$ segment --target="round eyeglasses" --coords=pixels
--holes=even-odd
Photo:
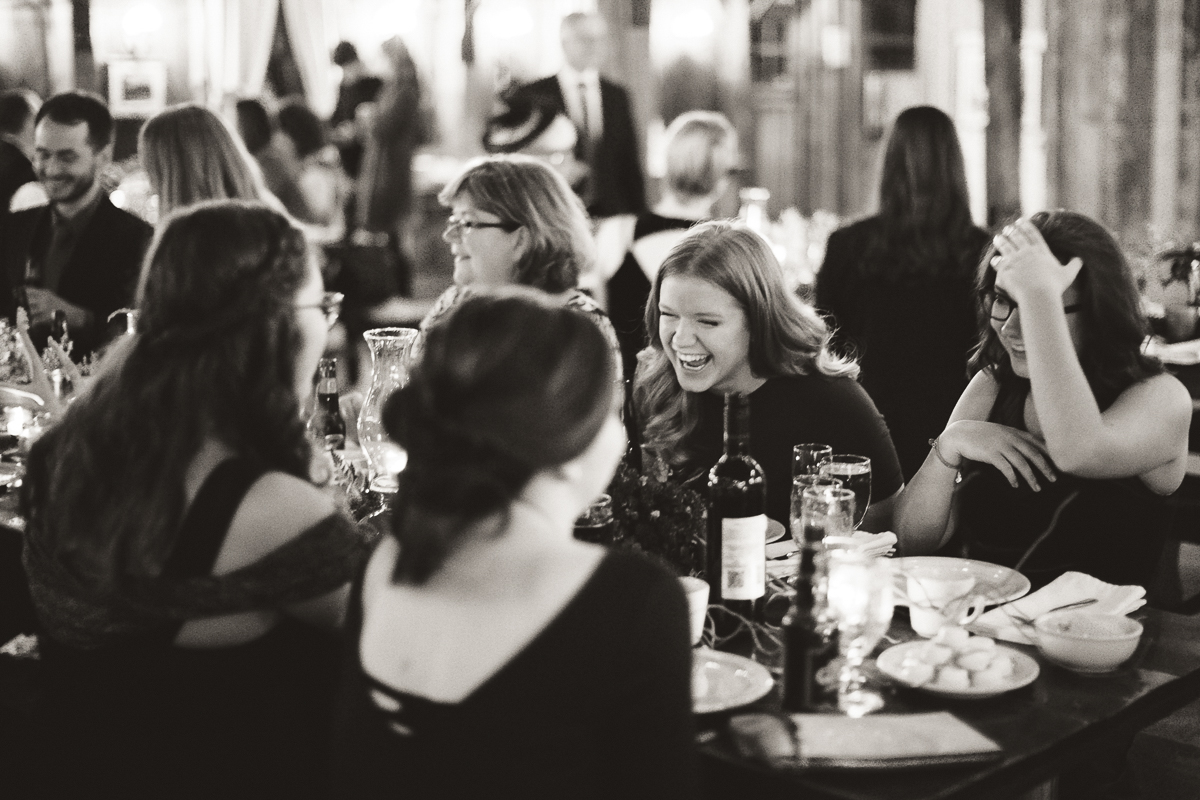
[[[1018,308],[1018,304],[1009,296],[999,291],[992,291],[987,294],[990,310],[989,315],[991,320],[998,322],[1006,322],[1011,316],[1014,310]],[[1083,303],[1072,303],[1064,306],[1063,310],[1065,314],[1077,313],[1083,309]]]
[[[509,234],[522,227],[519,223],[511,222],[481,222],[450,217],[442,233],[442,238],[446,240],[461,238],[464,230],[473,230],[491,228],[501,229]]]
[[[324,292],[319,303],[296,305],[296,309],[318,309],[323,313],[328,328],[332,329],[339,317],[344,295],[339,292]]]

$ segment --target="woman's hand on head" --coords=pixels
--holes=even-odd
[[[1035,293],[1044,293],[1048,296],[1060,297],[1074,281],[1083,265],[1082,259],[1074,257],[1065,266],[1053,255],[1038,229],[1027,219],[1021,219],[1007,227],[993,239],[999,255],[993,258],[991,264],[996,272],[996,287],[1020,302],[1023,298]]]
[[[949,425],[938,439],[939,447],[944,458],[953,463],[965,459],[990,464],[1000,471],[1014,488],[1019,486],[1018,476],[1037,492],[1043,482],[1056,480],[1057,471],[1043,442],[1028,432],[996,423],[973,420],[960,420]]]

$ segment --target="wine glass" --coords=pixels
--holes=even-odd
[[[793,481],[802,476],[816,474],[821,463],[832,456],[832,448],[828,445],[817,443],[803,443],[794,445],[793,450],[792,473]]]
[[[872,474],[871,461],[868,457],[850,454],[834,454],[821,463],[819,470],[820,475],[841,480],[845,488],[854,492],[856,499],[853,527],[857,529],[861,524],[870,504]]]
[[[893,612],[893,586],[890,564],[883,558],[865,555],[857,551],[839,549],[828,552],[828,578],[827,601],[830,612],[836,620],[839,634],[839,652],[845,660],[839,679],[838,700],[839,710],[851,717],[860,717],[882,708],[884,701],[878,693],[867,688],[861,665],[888,629]]]

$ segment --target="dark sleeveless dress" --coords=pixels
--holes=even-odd
[[[1035,492],[1022,481],[1015,490],[994,466],[970,461],[962,470],[963,482],[959,489],[959,530],[970,558],[1015,568],[1032,548],[1019,571],[1029,578],[1035,590],[1067,571],[1080,571],[1113,584],[1148,586],[1162,554],[1168,511],[1164,498],[1151,492],[1137,477],[1118,479],[1087,479],[1059,472],[1056,481],[1041,481],[1041,491]],[[1002,387],[988,420],[1025,431],[1023,412],[1028,383]]]
[[[192,798],[315,798],[324,796],[332,694],[336,679],[338,642],[336,636],[285,617],[263,637],[242,645],[206,649],[174,647],[173,642],[187,619],[165,620],[149,629],[125,636],[108,636],[102,646],[89,648],[67,645],[44,632],[40,635],[46,692],[45,707],[39,715],[44,782],[49,797]],[[234,459],[215,468],[195,498],[183,522],[175,548],[157,581],[185,586],[188,581],[238,582],[240,570],[221,576],[210,575],[232,519],[245,494],[264,471],[246,460]],[[62,607],[55,604],[41,608],[51,629]],[[362,560],[355,557],[345,565],[346,579]],[[309,585],[310,597],[325,593],[328,587]],[[336,576],[322,575],[320,582],[336,581]]]

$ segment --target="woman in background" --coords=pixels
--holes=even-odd
[[[926,456],[929,440],[941,431],[967,381],[967,357],[975,338],[974,275],[988,235],[972,223],[962,155],[953,121],[936,107],[913,107],[902,112],[895,121],[884,158],[878,214],[833,233],[828,240],[824,263],[817,277],[816,306],[833,315],[837,347],[857,357],[862,369],[861,381],[886,420],[906,479],[914,475]]]
[[[366,541],[351,521],[335,510],[332,500],[306,480],[310,450],[299,408],[309,394],[333,312],[302,234],[281,214],[260,204],[225,201],[190,207],[162,221],[140,282],[138,332],[107,356],[102,373],[31,450],[22,498],[27,527],[24,562],[39,619],[46,696],[43,748],[51,766],[46,779],[68,781],[60,796],[289,798],[322,796],[337,647],[331,631],[340,626],[352,577],[365,557]]]
[[[279,128],[300,163],[299,188],[311,217],[300,221],[316,227],[321,233],[321,240],[328,242],[339,241],[345,234],[344,206],[349,192],[349,181],[341,167],[338,151],[329,143],[323,123],[300,97],[283,101],[277,113]]]
[[[606,294],[608,312],[620,341],[626,375],[634,374],[638,353],[646,346],[647,337],[644,325],[646,302],[659,267],[668,253],[693,224],[712,217],[714,207],[729,187],[729,175],[738,163],[737,135],[732,125],[722,114],[709,111],[689,111],[677,117],[666,130],[666,169],[663,198],[651,211],[640,215],[611,218],[611,224],[625,227],[620,235],[628,242],[623,262],[607,281]]]
[[[388,431],[410,457],[393,505],[392,528],[369,560],[359,596],[352,599],[348,628],[354,632],[335,729],[335,796],[362,800],[400,796],[431,798],[494,797],[673,798],[694,796],[697,777],[691,719],[691,661],[686,603],[677,580],[639,554],[603,549],[573,539],[573,521],[607,485],[626,446],[611,392],[616,358],[594,324],[540,292],[513,288],[467,298],[428,334],[426,350],[408,385],[393,395],[384,413]]]
[[[148,177],[152,193],[158,197],[158,211],[160,220],[182,207],[208,200],[236,199],[261,201],[284,210],[278,200],[269,192],[248,151],[215,113],[197,104],[188,103],[170,107],[154,115],[143,125],[139,137],[139,157]]]
[[[731,222],[713,221],[693,227],[662,262],[646,310],[646,329],[651,337],[649,347],[640,354],[633,394],[643,442],[684,481],[701,480],[723,452],[723,395],[734,392],[750,395],[750,453],[764,469],[767,481],[767,516],[786,524],[790,515],[792,445],[807,442],[825,442],[836,452],[868,456],[872,463],[872,502],[861,527],[876,532],[890,527],[894,502],[904,484],[886,426],[865,391],[856,381],[857,364],[829,352],[829,332],[817,314],[786,288],[783,271],[766,241],[753,231]]]
[[[979,298],[984,324],[970,384],[901,501],[897,531],[905,554],[930,552],[960,533],[970,557],[1019,569],[1037,588],[1069,570],[1081,571],[1111,583],[1147,586],[1159,562],[1167,516],[1164,498],[1181,484],[1185,472],[1192,407],[1186,387],[1140,350],[1147,330],[1133,276],[1113,237],[1099,224],[1077,212],[1057,211],[1037,213],[1008,227],[995,240],[980,268]]]
[[[528,155],[493,155],[472,162],[439,193],[439,201],[452,210],[443,236],[454,256],[453,286],[444,292],[420,326],[424,332],[474,290],[517,284],[533,287],[557,298],[560,303],[588,314],[600,328],[619,360],[620,347],[610,321],[596,302],[577,288],[580,274],[590,268],[595,251],[588,218],[583,205],[560,174],[544,162]],[[618,366],[615,381],[623,388],[622,373]]]

